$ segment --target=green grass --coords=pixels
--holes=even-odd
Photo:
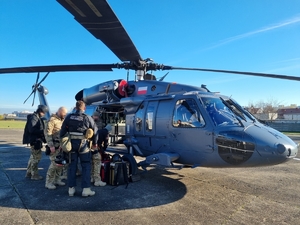
[[[6,120],[0,120],[0,130],[1,128],[10,129],[24,129],[26,122],[27,121],[22,121]]]
[[[300,132],[281,132],[284,133],[286,135],[300,135]]]

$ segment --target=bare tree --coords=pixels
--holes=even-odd
[[[249,108],[248,108],[251,113],[255,114],[262,113],[269,116],[266,117],[271,121],[277,118],[277,113],[280,103],[277,99],[271,98],[270,98],[266,101],[261,100],[255,103],[251,102],[248,104]],[[252,112],[250,111],[252,108]],[[259,109],[261,110],[258,110]]]

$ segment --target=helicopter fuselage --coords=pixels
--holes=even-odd
[[[220,94],[211,92],[205,87],[195,87],[186,85],[149,80],[145,81],[134,81],[126,82],[122,80],[105,82],[83,90],[76,95],[76,99],[81,98],[96,109],[102,109],[104,114],[109,113],[123,114],[125,118],[125,123],[123,127],[123,142],[133,155],[145,157],[148,164],[153,163],[171,166],[173,162],[192,166],[219,167],[233,167],[240,166],[244,167],[274,165],[284,162],[296,156],[298,151],[298,145],[285,135],[261,123],[233,100]],[[119,125],[113,122],[114,127]]]

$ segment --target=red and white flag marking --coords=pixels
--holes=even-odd
[[[138,95],[143,95],[147,94],[147,88],[149,87],[145,86],[147,87],[139,87],[138,90]]]

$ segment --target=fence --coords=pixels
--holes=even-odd
[[[300,132],[300,121],[296,120],[290,120],[288,121],[275,121],[277,122],[271,121],[266,121],[267,125],[279,131],[284,132]]]

